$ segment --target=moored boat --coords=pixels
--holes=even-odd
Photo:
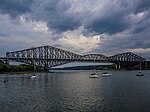
[[[109,73],[105,72],[100,75],[103,77],[110,77],[111,75],[111,73]]]
[[[90,78],[98,78],[98,75],[96,73],[92,73],[89,77]]]
[[[34,74],[31,74],[30,78],[33,79],[38,77]]]
[[[139,72],[135,75],[138,76],[143,76],[145,75],[141,72]]]
[[[135,75],[138,76],[144,76],[144,73],[141,72],[141,59],[140,60],[140,71]],[[141,54],[140,53],[140,58],[141,58]]]

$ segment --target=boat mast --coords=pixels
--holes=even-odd
[[[94,72],[96,70],[95,63],[95,57],[94,60]]]
[[[140,72],[141,70],[141,53],[140,55]]]
[[[35,74],[35,50],[33,45],[33,68]]]

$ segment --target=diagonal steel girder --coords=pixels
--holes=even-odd
[[[7,52],[6,54],[6,58],[10,60],[14,60],[20,62],[21,62],[32,65],[37,65],[45,68],[52,67],[60,65],[71,62],[76,61],[91,61],[108,62],[116,63],[121,62],[137,62],[141,61],[143,62],[147,60],[138,55],[131,52],[127,52],[111,56],[107,56],[100,54],[95,54],[81,55],[64,50],[50,46],[42,46],[40,47],[34,47],[27,49],[11,52]]]

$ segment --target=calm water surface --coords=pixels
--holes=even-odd
[[[150,71],[143,71],[146,75],[143,77],[137,77],[136,74],[139,71],[109,71],[112,73],[112,77],[100,77],[97,79],[89,79],[89,75],[93,71],[69,71],[71,72],[53,73],[37,73],[38,79],[29,79],[27,78],[29,74],[0,74],[0,112],[150,112]],[[4,80],[7,80],[7,83],[4,83]],[[100,73],[103,71],[99,71]]]

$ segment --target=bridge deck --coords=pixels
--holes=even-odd
[[[101,54],[92,54],[82,55],[74,53],[58,48],[57,48],[50,46],[42,46],[40,47],[35,47],[23,50],[11,52],[7,52],[6,55],[6,57],[1,57],[0,59],[3,60],[5,59],[8,63],[9,60],[12,60],[25,63],[28,64],[35,65],[35,64],[42,67],[49,67],[56,66],[71,62],[76,61],[89,61],[94,62],[92,61],[99,62],[110,62],[118,64],[118,63],[122,62],[123,67],[124,66],[128,66],[128,64],[134,63],[138,64],[141,60],[141,62],[145,62],[146,60],[147,59],[143,58],[140,56],[131,52],[127,52],[110,56],[106,56]]]

